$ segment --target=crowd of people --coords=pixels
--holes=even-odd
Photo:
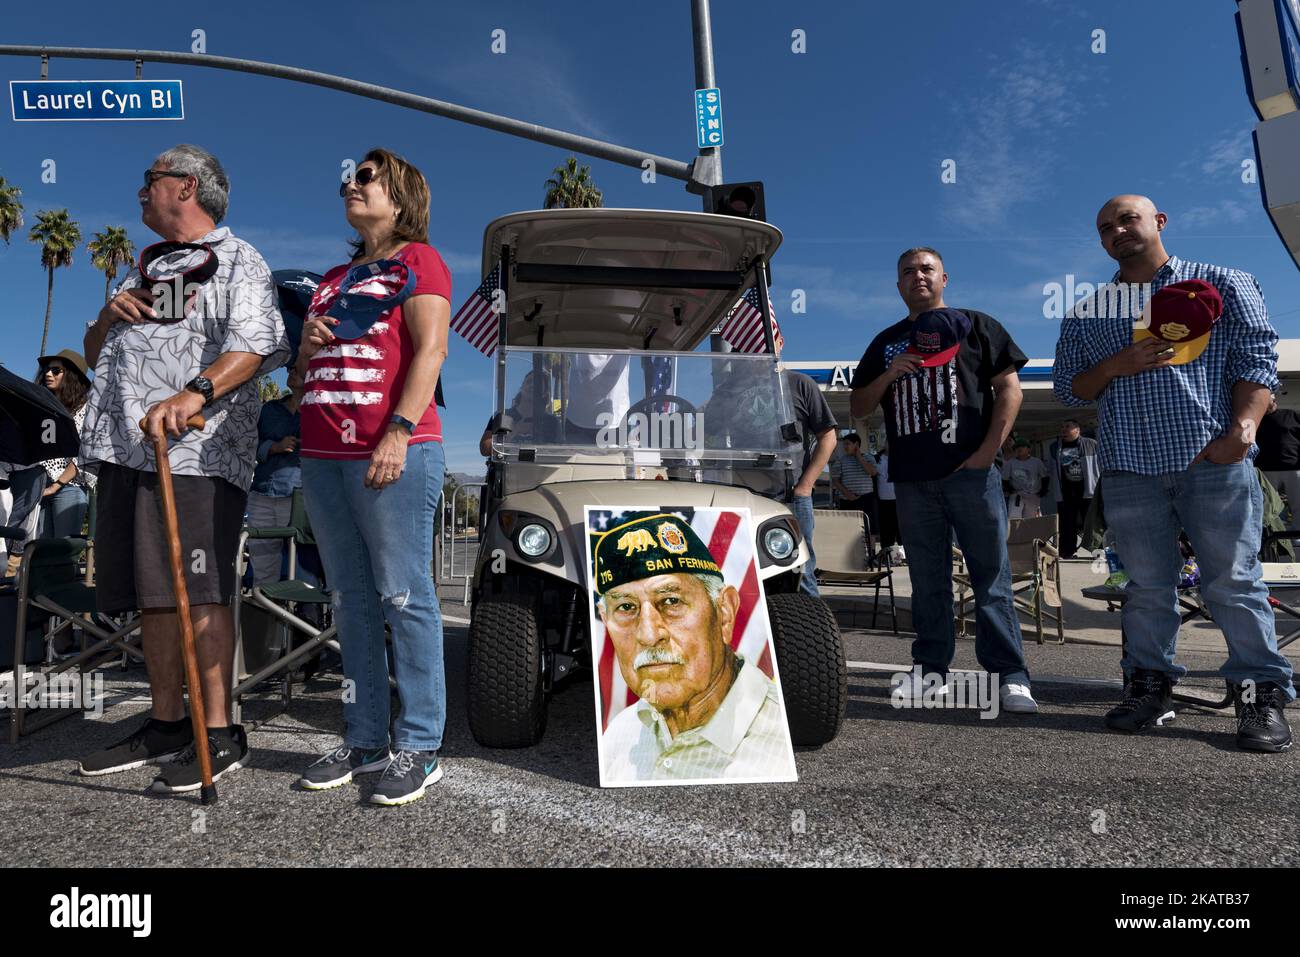
[[[80,456],[10,473],[11,493],[43,535],[66,536],[81,531],[90,488],[98,482],[97,604],[105,615],[139,611],[153,711],[132,734],[79,762],[85,776],[160,764],[154,790],[172,794],[199,788],[198,748],[207,748],[217,778],[247,761],[247,735],[230,720],[237,544],[243,524],[286,526],[295,492],[303,497],[332,597],[347,686],[342,744],[305,765],[300,784],[307,791],[336,787],[367,771],[381,774],[370,801],[391,805],[416,800],[443,772],[438,759],[447,715],[441,615],[429,566],[445,464],[436,388],[447,353],[452,277],[429,239],[430,190],[420,170],[391,151],[372,149],[340,191],[343,218],[356,234],[349,258],[326,273],[311,301],[296,357],[285,332],[270,271],[257,249],[222,226],[231,185],[219,161],[205,150],[182,144],[156,157],[137,192],[144,222],[163,244],[141,262],[196,255],[210,267],[200,295],[172,313],[160,309],[139,269],[133,269],[85,331],[83,356],[71,350],[41,357],[39,379],[74,417],[82,436]],[[1126,690],[1104,721],[1112,731],[1141,732],[1168,711],[1172,686],[1186,670],[1175,661],[1180,530],[1195,547],[1203,573],[1202,595],[1229,643],[1223,675],[1236,689],[1239,746],[1262,751],[1285,750],[1292,738],[1282,710],[1294,696],[1290,663],[1280,654],[1260,567],[1260,495],[1255,463],[1295,501],[1300,489],[1300,419],[1276,409],[1276,340],[1257,282],[1246,272],[1171,257],[1161,242],[1166,219],[1146,197],[1117,196],[1101,207],[1095,228],[1123,283],[1150,284],[1153,335],[1132,335],[1132,317],[1076,310],[1062,324],[1054,369],[1055,396],[1067,406],[1098,405],[1096,437],[1068,418],[1040,459],[1025,438],[1008,443],[1020,408],[1023,352],[995,317],[945,302],[948,277],[939,251],[919,245],[897,260],[897,288],[908,313],[872,337],[852,378],[851,411],[860,420],[881,409],[886,440],[873,455],[856,432],[843,435],[815,383],[797,372],[786,372],[804,447],[791,505],[811,547],[814,487],[828,463],[838,507],[862,511],[881,545],[905,555],[912,586],[914,684],[903,693],[922,696],[922,675],[947,675],[955,651],[951,545],[963,550],[976,604],[976,656],[1000,684],[1003,711],[1037,712],[1013,599],[1006,544],[1008,516],[1034,517],[1048,497],[1060,519],[1062,556],[1073,555],[1090,501],[1103,483],[1106,515],[1131,578],[1124,607]],[[183,554],[206,559],[184,563],[210,740],[196,743],[185,713],[180,645],[150,441],[168,435]],[[253,584],[278,578],[279,549],[250,546]],[[262,404],[256,379],[289,363],[289,394]],[[389,673],[395,678],[401,711],[390,716]],[[813,560],[805,566],[801,587],[816,594]],[[237,308],[216,301],[238,286]]]

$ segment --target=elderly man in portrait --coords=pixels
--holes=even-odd
[[[200,787],[195,745],[182,694],[182,657],[165,533],[157,501],[157,480],[150,436],[167,433],[183,559],[206,715],[214,780],[247,761],[248,745],[242,728],[231,723],[231,683],[235,633],[230,603],[236,586],[235,555],[255,463],[260,405],[256,376],[281,366],[289,353],[270,272],[260,253],[220,224],[228,208],[229,180],[217,158],[197,147],[181,144],[161,154],[146,171],[138,192],[143,222],[165,242],[149,247],[84,334],[85,356],[97,373],[82,432],[82,457],[98,467],[96,598],[100,613],[142,612],[141,633],[152,698],[152,714],[130,735],[80,761],[82,775],[99,775],[154,764],[165,765],[152,790],[167,794]],[[200,412],[207,422],[202,429],[187,429],[187,421]]]
[[[629,520],[601,535],[593,549],[599,615],[614,647],[621,675],[640,701],[620,712],[610,723],[602,739],[603,784],[713,780],[792,781],[797,779],[787,722],[776,683],[734,651],[731,643],[741,600],[736,588],[726,584],[717,562],[687,521],[670,514],[657,514]]]

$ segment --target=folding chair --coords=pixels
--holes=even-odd
[[[1058,644],[1064,644],[1063,625],[1063,603],[1060,597],[1060,565],[1057,547],[1058,516],[1054,514],[1027,519],[1011,519],[1007,544],[1012,582],[1013,598],[1016,609],[1034,619],[1038,644],[1043,644],[1043,617],[1055,623]]]
[[[246,528],[242,531],[237,556],[237,579],[242,579],[246,567],[245,548],[248,539],[277,539],[289,543],[289,579],[255,586],[245,596],[237,589],[233,610],[237,633],[233,698],[234,722],[241,721],[242,698],[263,682],[279,674],[284,673],[281,689],[283,706],[288,708],[292,693],[292,672],[299,663],[329,647],[339,652],[336,626],[330,619],[322,629],[301,616],[305,607],[320,608],[328,615],[330,599],[325,590],[294,578],[297,571],[297,550],[300,546],[316,544],[308,522],[302,490],[294,491],[289,526],[278,528]],[[269,649],[280,653],[250,674],[244,669],[250,649],[245,646],[245,626],[243,614],[245,604],[282,625],[285,629],[282,647]],[[297,648],[291,648],[290,633],[300,633],[308,639]]]
[[[882,586],[888,591],[893,633],[898,634],[897,612],[892,579],[893,572],[887,549],[877,553],[870,539],[868,517],[859,510],[814,509],[814,549],[816,553],[816,578],[820,584],[875,586],[871,627],[875,629]]]
[[[74,627],[80,630],[80,649],[74,656],[55,662],[51,652],[35,670],[45,684],[52,677],[78,668],[82,676],[125,654],[143,660],[138,638],[132,639],[141,624],[138,615],[128,615],[122,623],[96,612],[94,584],[88,583],[80,562],[91,546],[85,537],[57,539],[34,539],[25,544],[16,585],[5,586],[16,599],[16,612],[13,683],[15,688],[10,700],[10,743],[16,743],[21,735],[30,733],[81,710],[73,707],[43,709],[33,706],[27,693],[27,677],[32,671],[25,652],[27,630],[34,621],[44,627],[44,641],[48,650],[59,635]],[[87,633],[97,640],[87,645]],[[43,712],[35,717],[27,713],[32,711]]]
[[[1292,561],[1262,561],[1263,579],[1270,592],[1268,599],[1270,606],[1276,611],[1280,611],[1291,618],[1300,620],[1300,608],[1278,598],[1275,592],[1300,589],[1300,562]],[[1289,557],[1287,552],[1279,547],[1284,543],[1294,543],[1300,541],[1300,530],[1288,530],[1266,534],[1260,553],[1267,558],[1284,558]],[[1300,638],[1300,626],[1278,639],[1277,646],[1279,650]]]

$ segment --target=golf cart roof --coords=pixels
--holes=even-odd
[[[753,281],[748,269],[757,256],[769,260],[781,242],[781,231],[768,223],[724,215],[678,211],[597,208],[527,211],[502,216],[488,225],[484,234],[483,267],[485,276],[500,259],[503,246],[509,245],[513,267],[507,281],[507,345],[588,348],[620,348],[690,351],[708,336]]]

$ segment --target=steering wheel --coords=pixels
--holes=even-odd
[[[624,417],[625,423],[631,415],[638,413],[645,413],[649,411],[651,406],[663,403],[672,404],[678,406],[680,411],[687,414],[693,414],[699,411],[690,401],[674,394],[663,394],[647,397],[633,404],[628,410]]]

